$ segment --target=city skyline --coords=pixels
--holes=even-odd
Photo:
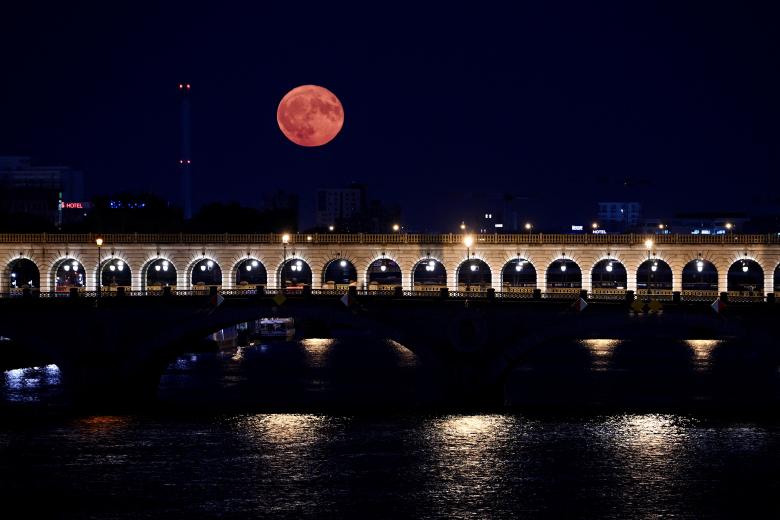
[[[193,190],[196,207],[215,200],[257,206],[263,195],[280,189],[313,196],[316,188],[366,183],[377,198],[405,205],[404,219],[418,227],[429,221],[439,229],[458,218],[451,205],[465,191],[510,192],[530,197],[540,207],[567,208],[540,217],[558,226],[590,217],[599,200],[640,201],[649,216],[678,210],[777,211],[777,130],[778,104],[773,94],[780,87],[777,71],[769,65],[777,37],[762,14],[746,8],[728,11],[712,6],[706,11],[622,6],[605,15],[574,6],[555,14],[542,7],[526,8],[513,27],[477,14],[471,22],[455,14],[431,31],[421,30],[434,13],[423,10],[417,20],[387,20],[335,31],[306,24],[292,40],[272,20],[277,14],[246,6],[242,17],[168,5],[157,8],[154,18],[130,9],[108,13],[84,8],[52,9],[36,15],[22,7],[12,11],[2,47],[35,36],[27,52],[8,54],[8,69],[17,71],[0,86],[0,101],[7,123],[0,132],[0,154],[31,156],[83,170],[91,195],[129,190],[150,191],[170,200],[178,196],[178,83],[192,83]],[[276,126],[275,111],[282,96],[295,85],[307,83],[326,85],[343,101],[346,117],[342,133],[325,147],[303,150],[287,141]],[[762,189],[737,192],[724,188],[749,175],[762,183]],[[404,40],[387,40],[398,22],[407,29]],[[230,22],[230,34],[204,31]],[[466,26],[474,37],[464,41],[458,31]]]

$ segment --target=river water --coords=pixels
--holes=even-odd
[[[219,353],[185,355],[170,366],[161,381],[158,406],[131,414],[103,415],[70,411],[62,394],[59,370],[52,366],[5,372],[0,391],[0,493],[6,504],[19,504],[28,515],[57,518],[250,517],[333,518],[505,518],[528,517],[616,518],[691,518],[778,517],[780,485],[780,423],[773,414],[739,416],[689,412],[627,413],[552,409],[548,412],[455,410],[440,405],[436,375],[422,366],[419,359],[396,343],[307,340],[291,344],[272,345],[248,353],[225,347]],[[617,369],[619,341],[582,342],[573,352],[590,352],[591,360],[583,371],[596,377]],[[691,373],[708,372],[715,343],[689,344]],[[551,372],[541,357],[534,365],[521,367],[518,374],[538,378]],[[527,396],[528,384],[507,384]],[[570,375],[573,360],[554,381]],[[346,402],[355,405],[344,410],[331,406]]]

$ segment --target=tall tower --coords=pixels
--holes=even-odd
[[[180,101],[180,151],[179,164],[181,180],[181,201],[184,212],[184,216],[185,220],[190,220],[192,216],[191,172],[191,153],[190,130],[190,101],[189,97],[191,85],[188,83],[179,83]]]

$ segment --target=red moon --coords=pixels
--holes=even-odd
[[[344,118],[343,108],[337,97],[330,91],[322,87],[314,85],[303,85],[293,89],[282,98],[277,111],[277,121],[281,131],[291,141],[299,145],[308,147],[321,146],[331,141],[339,132],[343,126]]]

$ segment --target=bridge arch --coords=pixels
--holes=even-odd
[[[659,258],[651,258],[641,263],[637,269],[637,294],[656,294],[671,294],[673,290],[673,270],[666,261]]]
[[[210,257],[203,256],[195,261],[187,268],[189,282],[192,288],[214,287],[220,287],[222,284],[222,272],[221,267],[217,261]]]
[[[257,286],[267,286],[267,270],[264,264],[259,259],[249,256],[238,260],[233,266],[232,270],[232,277],[237,288],[254,288]]]
[[[546,282],[547,292],[556,293],[567,293],[579,291],[582,287],[582,272],[580,267],[577,262],[569,258],[561,257],[551,262],[546,269]]]
[[[492,274],[490,266],[484,259],[473,257],[463,261],[456,267],[456,278],[457,290],[462,291],[484,291],[492,286]]]
[[[177,283],[177,269],[172,261],[165,257],[156,257],[151,259],[142,267],[141,272],[142,290],[163,290],[164,287],[170,287],[175,290]]]
[[[718,272],[714,263],[700,256],[698,258],[688,261],[683,268],[682,273],[682,291],[689,291],[689,294],[696,293],[707,296],[710,293],[715,293],[719,290],[718,279]]]
[[[530,291],[536,288],[537,284],[537,274],[536,269],[531,261],[518,255],[517,258],[512,259],[505,263],[501,271],[501,285],[502,291],[511,292],[519,292]]]
[[[591,269],[591,286],[594,292],[603,291],[617,291],[626,290],[628,274],[625,266],[619,259],[612,257],[606,257],[594,263]]]
[[[366,288],[370,290],[391,290],[396,287],[402,286],[403,278],[402,269],[394,259],[384,256],[375,259],[368,264],[366,271]]]
[[[132,273],[130,267],[125,259],[115,256],[103,260],[101,264],[100,274],[101,290],[114,291],[119,287],[123,287],[127,290],[131,290],[132,280]]]
[[[447,272],[443,263],[438,259],[428,256],[418,260],[414,265],[411,271],[412,290],[417,291],[437,291],[443,288],[447,288]]]
[[[774,269],[773,284],[772,288],[775,293],[780,293],[780,263],[778,263]]]
[[[357,285],[357,270],[354,265],[349,259],[341,257],[336,257],[327,261],[322,270],[322,289],[330,289],[343,288]]]
[[[34,289],[40,289],[40,270],[37,264],[31,259],[24,257],[20,257],[12,260],[7,264],[6,271],[6,280],[3,281],[12,292],[21,291],[25,288]]]
[[[748,296],[763,296],[764,282],[764,272],[762,267],[756,260],[746,257],[735,261],[731,264],[727,272],[727,292]]]
[[[302,258],[292,257],[282,262],[278,268],[278,273],[279,287],[283,289],[296,290],[301,290],[305,287],[311,287],[312,281],[312,271],[308,262]]]
[[[56,292],[67,292],[72,288],[76,288],[83,290],[86,286],[86,272],[84,267],[81,262],[72,257],[68,256],[55,261],[52,268],[52,286]]]

